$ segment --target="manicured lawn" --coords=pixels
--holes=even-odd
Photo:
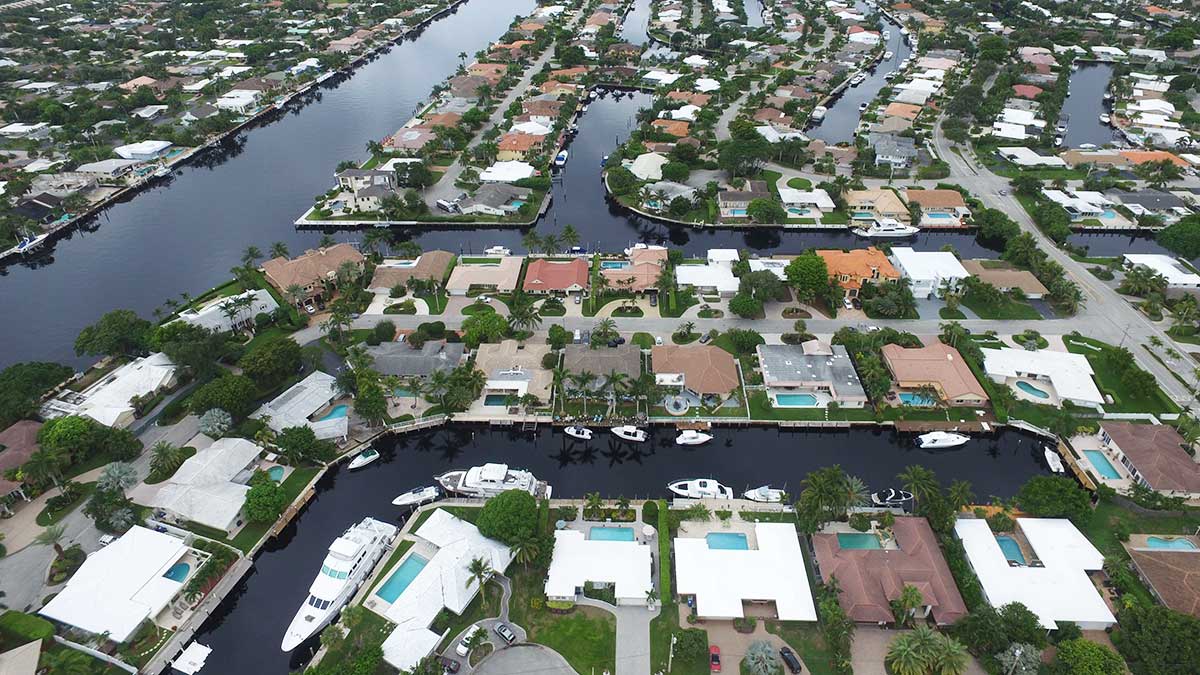
[[[644,316],[644,311],[639,307],[633,306],[631,307],[619,307],[612,312],[612,317],[637,317],[639,318]]]
[[[460,264],[473,264],[494,265],[498,265],[500,261],[500,258],[490,257],[462,257],[458,259]]]
[[[770,405],[766,391],[752,391],[749,396],[750,419],[761,420],[816,421],[835,420],[839,421],[866,420],[875,419],[872,411],[866,408],[841,408],[831,411],[819,407],[805,408],[777,408]]]
[[[651,334],[643,332],[637,332],[632,337],[631,342],[643,349],[649,349],[653,347],[655,343],[655,339]]]
[[[664,318],[678,318],[690,307],[700,302],[693,292],[687,291],[674,290],[666,295],[665,299],[660,297],[659,308],[660,316]]]
[[[946,307],[939,308],[939,317],[943,319],[952,320],[961,320],[966,318],[965,314],[959,310]]]
[[[513,595],[510,605],[510,618],[528,631],[529,641],[550,647],[561,654],[578,673],[614,672],[615,668],[615,618],[609,613],[591,607],[577,607],[565,615],[552,612],[542,604],[535,609],[529,600],[537,598],[544,599],[543,589],[546,570],[541,568],[530,568],[514,563],[507,571],[513,585]]]
[[[444,291],[439,291],[436,295],[427,293],[417,294],[414,296],[418,299],[424,300],[429,310],[430,314],[435,315],[441,315],[445,310],[447,302],[447,296]]]
[[[807,190],[812,187],[812,183],[809,179],[797,176],[789,179],[787,182],[787,187],[799,190]]]
[[[1103,393],[1112,396],[1114,404],[1104,406],[1107,412],[1140,412],[1147,413],[1178,412],[1179,408],[1157,385],[1152,393],[1144,395],[1136,395],[1128,390],[1121,381],[1121,373],[1115,369],[1108,359],[1104,359],[1101,352],[1084,345],[1089,345],[1105,350],[1113,348],[1100,341],[1082,337],[1064,336],[1064,342],[1070,352],[1084,355],[1091,365],[1099,387]]]
[[[969,295],[963,297],[961,304],[969,309],[983,319],[1006,320],[1039,320],[1043,318],[1039,312],[1030,305],[1007,298],[1001,304],[991,305],[981,303]]]
[[[767,621],[765,625],[767,631],[782,638],[797,654],[806,667],[806,672],[816,675],[835,675],[836,671],[831,664],[831,657],[817,623],[801,622]]]
[[[263,346],[282,339],[290,335],[290,332],[282,328],[275,326],[272,326],[259,330],[251,340],[245,345],[245,352],[249,353]]]
[[[461,314],[465,316],[470,316],[478,314],[488,314],[495,313],[496,310],[489,304],[485,303],[475,303],[462,308]]]
[[[72,512],[81,504],[87,500],[95,488],[96,482],[83,483],[79,486],[77,498],[69,505],[59,510],[51,512],[48,506],[44,507],[37,515],[35,519],[38,525],[44,527],[53,525]]]
[[[842,211],[835,211],[828,213],[822,213],[820,219],[823,224],[848,224],[850,219],[848,214]]]

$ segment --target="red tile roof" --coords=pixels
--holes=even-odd
[[[1150,425],[1125,422],[1105,421],[1100,426],[1119,449],[1133,464],[1152,489],[1166,491],[1188,493],[1200,493],[1200,467],[1186,452],[1182,446],[1184,440],[1172,427],[1165,425]]]
[[[538,259],[530,262],[527,267],[523,287],[527,291],[565,291],[574,287],[579,288],[584,288],[588,287],[589,271],[588,263],[581,259],[575,259],[567,262]]]

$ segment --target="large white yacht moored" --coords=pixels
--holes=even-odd
[[[962,434],[942,431],[934,431],[918,436],[919,446],[924,449],[933,449],[957,447],[963,445],[969,441],[970,437]]]
[[[748,490],[743,493],[743,498],[752,501],[763,503],[781,503],[786,495],[785,491],[781,489],[772,488],[768,485],[764,485],[757,488]]]
[[[368,517],[348,529],[332,543],[317,575],[309,589],[309,594],[290,624],[282,640],[281,648],[285,653],[292,650],[325,627],[352,597],[398,533],[397,526]]]
[[[872,222],[870,226],[855,228],[852,233],[867,238],[908,237],[916,234],[921,230],[917,227],[905,224],[891,218],[881,218]]]
[[[676,481],[668,484],[668,489],[673,493],[681,497],[700,499],[734,499],[734,493],[732,489],[712,479],[700,478],[702,479],[689,479]]]
[[[447,492],[472,497],[492,497],[509,490],[521,490],[540,498],[550,498],[552,489],[546,482],[537,480],[531,472],[520,469],[510,469],[507,464],[489,463],[464,470],[449,471],[434,478]]]

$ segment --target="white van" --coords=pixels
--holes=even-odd
[[[580,344],[582,341],[581,331],[578,329],[576,329],[573,334],[573,344]]]

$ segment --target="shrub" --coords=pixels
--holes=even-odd
[[[477,524],[480,533],[487,537],[510,545],[527,538],[532,535],[536,527],[538,506],[534,497],[528,493],[520,490],[510,490],[488,500],[480,512]]]
[[[860,532],[865,532],[869,530],[871,526],[871,519],[867,514],[861,513],[853,513],[849,519],[849,526]]]
[[[49,621],[38,616],[27,614],[14,610],[9,610],[0,616],[0,632],[12,634],[20,638],[21,643],[36,640],[50,638],[54,633],[54,627]]]
[[[542,368],[549,370],[555,368],[558,364],[559,356],[556,352],[552,351],[546,353],[542,358],[541,362]]]

